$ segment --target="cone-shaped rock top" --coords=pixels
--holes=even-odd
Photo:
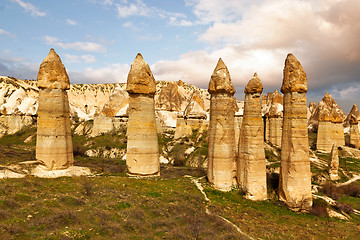
[[[126,88],[127,92],[132,93],[151,94],[155,94],[156,90],[156,85],[154,77],[151,71],[149,66],[144,60],[141,54],[139,52],[136,57],[131,66],[131,68],[128,75],[127,82],[127,86]]]
[[[258,77],[257,73],[254,73],[253,77],[250,80],[245,88],[244,92],[247,94],[262,93],[263,89],[263,87],[261,81]]]
[[[63,89],[65,90],[70,88],[70,84],[68,75],[64,66],[60,58],[53,48],[51,48],[49,53],[48,55],[43,61],[40,66],[37,78],[38,82],[38,88],[59,89]]]
[[[301,64],[293,54],[289,53],[285,61],[285,66],[283,72],[283,83],[281,89],[281,93],[293,92],[306,93],[307,91],[307,79],[306,74]]]
[[[349,122],[351,125],[356,124],[360,123],[359,122],[356,116],[352,114],[351,115],[349,119]]]
[[[220,58],[215,68],[210,80],[208,90],[211,94],[214,93],[228,93],[232,95],[236,92],[231,81],[230,73],[221,58]]]

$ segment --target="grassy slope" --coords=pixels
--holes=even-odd
[[[206,201],[190,180],[182,175],[204,176],[204,172],[199,169],[166,166],[161,169],[162,178],[146,179],[133,179],[125,176],[125,162],[118,159],[75,157],[75,164],[90,167],[95,172],[103,174],[92,178],[74,178],[40,179],[29,176],[23,179],[0,179],[0,239],[164,239],[241,239],[237,232],[230,226],[217,218],[205,214]],[[214,190],[203,179],[202,183],[211,202],[208,207],[212,212],[220,215],[232,221],[252,237],[266,239],[357,239],[360,234],[360,218],[351,213],[351,221],[345,221],[301,213],[295,213],[280,204],[276,199],[262,202],[254,202],[244,199],[236,190],[226,193]],[[24,145],[22,142],[33,130],[14,136],[8,136],[0,140],[1,164],[5,164],[34,159],[34,141]],[[109,141],[112,147],[123,143],[123,136],[112,138],[105,136],[100,137],[98,142]],[[355,207],[359,207],[359,197],[341,196],[339,201],[351,204]],[[74,141],[83,144],[89,140],[79,138]],[[94,146],[99,143],[93,138]],[[356,160],[355,167],[360,165]]]

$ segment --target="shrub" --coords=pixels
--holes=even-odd
[[[320,199],[314,199],[312,207],[309,211],[309,214],[320,217],[328,217],[327,204],[326,202]]]
[[[78,143],[76,144],[74,144],[73,147],[73,152],[74,156],[85,156],[85,152],[86,152],[85,148],[82,144]]]
[[[335,206],[334,206],[337,210],[345,212],[349,214],[353,213],[354,211],[353,207],[348,204],[338,202],[337,201]]]

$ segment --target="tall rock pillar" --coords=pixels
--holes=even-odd
[[[333,125],[331,122],[331,117],[329,112],[325,110],[323,112],[319,114],[318,121],[319,121],[317,137],[317,150],[326,151],[326,152],[330,152],[333,144],[334,144],[333,139],[332,132],[333,134]]]
[[[155,112],[154,97],[156,90],[155,80],[151,71],[148,65],[144,60],[140,52],[136,57],[131,66],[128,76],[126,89],[129,94],[129,107],[128,111],[129,115],[127,130],[127,155],[126,162],[129,175],[140,176],[156,176],[160,175],[160,165],[158,147],[158,142],[156,122]]]
[[[261,111],[261,95],[263,88],[262,84],[256,73],[248,83],[245,90],[244,117],[243,118],[239,143],[239,151],[237,163],[237,177],[240,187],[245,194],[245,197],[252,200],[263,200],[267,199],[266,172],[266,165],[264,145],[264,134],[263,121]]]
[[[359,148],[360,146],[360,140],[359,127],[357,118],[353,115],[351,115],[349,123],[350,123],[350,144],[354,146],[355,148]]]
[[[36,153],[36,158],[42,166],[49,170],[65,169],[73,165],[73,148],[71,135],[69,103],[68,98],[67,91],[70,87],[69,77],[68,76],[65,68],[60,58],[52,48],[48,55],[42,62],[38,73],[39,103],[38,109],[37,128]]]
[[[209,139],[208,168],[208,178],[211,184],[216,188],[223,191],[228,191],[232,189],[235,167],[235,131],[234,126],[235,104],[235,100],[233,97],[235,90],[232,84],[229,72],[226,66],[220,58],[210,80],[208,90],[211,95],[210,112]]]
[[[279,199],[287,204],[289,208],[297,211],[309,209],[312,205],[311,182],[311,178],[309,152],[307,122],[307,105],[306,101],[307,83],[306,74],[298,60],[292,54],[288,54],[283,72],[283,82],[281,91],[284,95],[284,100],[282,144],[280,172],[279,195]]]
[[[332,120],[331,121],[333,126],[332,128],[333,132],[332,130],[333,143],[337,143],[338,145],[343,146],[345,145],[345,140],[343,123],[343,119],[341,115],[333,107],[331,115]]]

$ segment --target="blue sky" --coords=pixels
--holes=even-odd
[[[102,83],[125,82],[131,63],[139,51],[149,64],[157,80],[182,80],[205,89],[219,57],[223,59],[229,70],[240,100],[243,95],[244,86],[256,71],[268,92],[281,87],[283,66],[287,53],[291,52],[299,59],[308,75],[309,99],[318,102],[327,90],[344,109],[346,113],[353,103],[360,104],[360,0],[195,0],[171,1],[157,0],[153,1],[139,0],[0,0],[0,75],[13,76],[22,79],[35,79],[39,66],[52,46],[62,58],[72,83]]]

